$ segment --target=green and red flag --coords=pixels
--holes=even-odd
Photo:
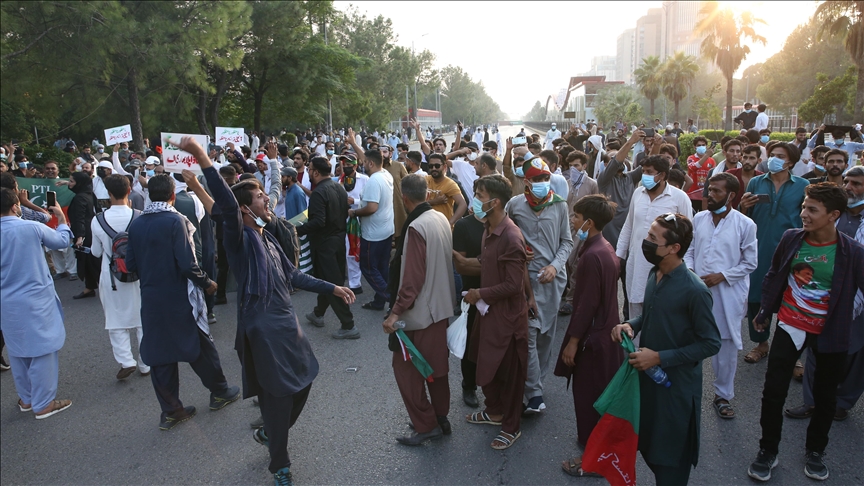
[[[635,467],[638,442],[640,411],[640,393],[638,372],[626,359],[593,406],[602,417],[589,437],[582,459],[582,469],[587,472],[599,473],[605,477],[612,486],[636,485]],[[624,333],[622,346],[628,354],[636,351],[630,338]]]
[[[408,361],[410,360],[415,367],[428,382],[432,382],[434,381],[431,375],[433,374],[433,370],[431,366],[413,344],[402,329],[397,329],[396,332],[397,337],[400,343],[400,347],[403,355],[403,360]]]
[[[64,179],[24,178],[16,177],[19,190],[27,190],[30,201],[37,206],[47,209],[46,198],[47,192],[52,191],[56,193],[56,199],[58,204],[66,215],[68,222],[68,207],[75,194],[65,185],[56,186],[56,182]],[[58,224],[57,218],[52,215],[51,220],[48,224],[51,228],[56,228]]]
[[[354,216],[354,217],[349,218],[346,231],[349,245],[348,248],[348,255],[354,258],[358,263],[360,258],[360,251],[361,229],[358,217]]]

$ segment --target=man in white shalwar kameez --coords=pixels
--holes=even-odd
[[[361,197],[365,186],[369,179],[367,175],[360,173],[356,171],[357,165],[356,157],[352,154],[341,155],[339,159],[342,166],[342,174],[339,179],[340,184],[342,184],[346,191],[348,196],[349,209],[359,209]],[[350,244],[346,234],[346,248],[347,270],[349,286],[355,294],[362,293],[361,280],[362,273],[360,269],[359,260],[349,254],[350,250]]]
[[[21,412],[34,411],[37,419],[43,419],[69,408],[72,400],[57,400],[59,365],[58,352],[66,341],[61,302],[56,293],[44,254],[43,247],[54,250],[69,247],[73,237],[61,208],[56,205],[49,208],[57,218],[59,223],[56,231],[41,223],[20,219],[21,209],[17,194],[13,189],[3,188],[0,192],[0,299],[0,325],[8,351],[15,388],[19,397],[18,406]]]
[[[105,327],[108,331],[115,359],[121,367],[116,376],[119,381],[128,378],[137,368],[144,377],[150,373],[150,368],[140,359],[136,362],[132,352],[131,335],[135,332],[139,346],[143,337],[140,312],[141,308],[140,281],[122,282],[115,278],[112,283],[111,271],[109,267],[112,254],[112,239],[101,225],[98,216],[92,219],[91,228],[93,239],[91,250],[94,256],[102,258],[99,286],[102,290],[99,294],[105,317]],[[126,232],[133,217],[133,210],[129,207],[128,198],[131,189],[127,177],[118,174],[106,177],[104,181],[111,203],[111,207],[103,212],[106,224],[116,233]]]
[[[710,178],[708,184],[707,211],[698,212],[693,219],[693,242],[685,256],[686,265],[696,273],[711,290],[713,299],[713,312],[721,338],[720,352],[711,358],[715,375],[714,386],[715,391],[714,406],[721,418],[734,418],[735,414],[729,402],[734,396],[734,380],[737,368],[737,352],[742,349],[741,329],[746,313],[746,306],[750,282],[749,276],[757,267],[757,251],[756,224],[730,205],[741,188],[736,177],[727,173],[719,173]]]

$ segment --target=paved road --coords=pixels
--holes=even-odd
[[[0,376],[0,484],[270,484],[267,450],[253,441],[248,424],[259,415],[251,400],[238,402],[217,413],[207,410],[208,394],[187,364],[180,366],[182,400],[200,411],[195,418],[166,433],[158,430],[159,408],[149,379],[134,375],[122,383],[114,379],[119,366],[114,362],[98,299],[74,301],[71,297],[83,289],[83,283],[62,281],[55,286],[65,308],[67,341],[60,353],[59,398],[73,398],[72,409],[43,421],[36,421],[31,413],[18,413],[12,376],[7,371]],[[558,463],[576,452],[572,397],[562,378],[550,377],[545,396],[549,408],[543,415],[523,421],[523,436],[510,450],[499,452],[488,447],[498,428],[465,424],[461,417],[473,410],[462,404],[458,361],[450,359],[452,436],[414,449],[397,444],[393,437],[407,433],[407,417],[392,374],[386,340],[380,328],[382,313],[363,310],[358,305],[371,297],[368,286],[353,311],[363,338],[350,342],[335,341],[328,335],[339,326],[330,312],[324,330],[303,324],[322,368],[312,388],[306,409],[290,435],[294,480],[299,484],[564,484],[605,485],[603,479],[572,479],[561,471]],[[739,360],[738,397],[733,401],[739,417],[730,421],[718,419],[710,403],[712,370],[706,362],[700,463],[690,478],[694,485],[749,484],[746,468],[757,450],[759,401],[766,363],[751,365]],[[828,449],[829,483],[841,485],[864,484],[862,452],[864,413],[859,405],[845,422],[835,424]],[[775,472],[774,484],[793,485],[814,484],[802,474],[806,422],[786,421],[779,465]],[[219,322],[211,327],[228,381],[239,385],[241,368],[233,348],[236,315],[235,294],[229,294],[229,305],[215,308]],[[293,299],[300,316],[314,307],[314,295],[300,291]],[[640,457],[636,474],[641,484],[653,484],[653,477]],[[802,385],[791,383],[789,404],[799,405]],[[560,320],[555,344],[560,344],[567,321]],[[345,372],[347,367],[359,367],[358,373]]]

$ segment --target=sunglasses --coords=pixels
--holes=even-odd
[[[673,213],[667,213],[663,215],[660,216],[662,217],[664,221],[669,222],[674,222],[675,228],[677,231],[678,229],[678,223],[676,215]]]
[[[443,165],[441,164],[430,164],[427,166],[431,169],[434,169],[443,167]]]

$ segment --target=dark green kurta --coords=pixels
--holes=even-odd
[[[696,465],[698,460],[702,389],[702,360],[715,355],[720,349],[720,336],[712,311],[713,302],[711,293],[701,279],[682,264],[656,283],[656,267],[649,273],[642,315],[628,321],[635,332],[640,334],[640,346],[659,352],[662,367],[671,380],[671,387],[665,388],[655,383],[644,373],[640,373],[641,412],[640,417],[639,448],[646,462],[658,465],[680,467],[689,464]]]

